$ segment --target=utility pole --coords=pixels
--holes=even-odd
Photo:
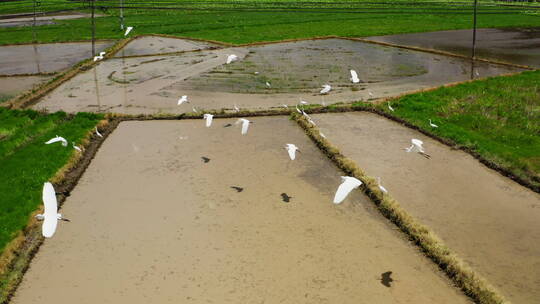
[[[474,66],[475,54],[476,38],[477,18],[477,0],[474,0],[473,22],[473,33],[472,44],[471,63],[471,79],[475,78],[474,77]]]
[[[121,30],[124,30],[124,17],[123,10],[124,0],[120,0],[120,26]]]
[[[95,0],[90,0],[92,1],[91,12],[91,22],[92,40],[92,56],[94,56],[96,55],[95,48]]]
[[[33,22],[32,26],[33,38],[33,43],[35,44],[37,41],[35,29],[36,27],[36,22],[37,4],[37,0],[34,0],[33,3]]]

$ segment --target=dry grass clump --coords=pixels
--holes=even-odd
[[[363,182],[362,189],[375,203],[382,214],[393,222],[415,242],[429,258],[433,260],[463,291],[477,303],[484,304],[498,304],[509,303],[499,292],[447,247],[442,240],[435,235],[430,229],[419,222],[403,209],[397,201],[389,195],[381,192],[375,179],[366,175],[364,171],[357,166],[355,162],[341,154],[338,148],[334,146],[325,138],[321,136],[319,130],[300,115],[293,113],[292,117],[323,152],[342,170],[346,173],[357,178]]]

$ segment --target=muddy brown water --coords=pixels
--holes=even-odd
[[[236,48],[188,53],[176,56],[163,56],[106,60],[97,66],[97,84],[100,97],[96,96],[96,85],[91,70],[83,73],[65,83],[41,100],[34,108],[53,111],[62,110],[70,112],[83,111],[99,111],[135,114],[176,113],[191,112],[194,106],[199,109],[215,109],[239,107],[249,109],[265,109],[283,104],[295,105],[302,99],[312,103],[329,103],[352,101],[395,95],[411,91],[469,79],[470,75],[470,63],[462,59],[341,39],[330,39],[274,44],[244,48]],[[482,76],[490,76],[520,71],[516,68],[482,63],[476,67]],[[363,83],[353,85],[349,79],[349,68],[356,69]],[[181,95],[187,95],[193,103],[177,106],[176,102]],[[327,83],[334,87],[328,95],[320,96],[321,86]],[[228,65],[224,64],[228,54],[237,54],[241,59]],[[270,82],[270,89],[265,85]]]
[[[33,261],[11,303],[39,303],[54,298],[55,303],[412,303],[469,303],[468,299],[452,286],[443,274],[374,209],[373,204],[359,191],[353,191],[342,205],[331,204],[341,174],[292,121],[286,117],[254,118],[247,136],[242,136],[238,127],[222,128],[229,120],[215,119],[211,128],[205,128],[203,120],[173,121],[123,122],[105,142],[60,211],[72,222],[61,223],[54,237],[45,241]],[[295,161],[290,161],[283,145],[293,142],[302,150]],[[388,288],[381,283],[381,274],[392,270],[392,285]],[[280,193],[285,193],[292,197],[289,203],[283,203]],[[244,187],[240,194],[230,186]],[[211,159],[207,164],[201,161],[202,155]]]
[[[314,120],[327,138],[341,150],[344,155],[352,159],[372,177],[381,177],[381,183],[398,202],[411,214],[429,227],[444,240],[447,245],[502,292],[513,303],[537,303],[540,298],[540,196],[481,164],[467,153],[452,149],[415,131],[375,114],[361,113],[313,115]],[[409,147],[412,137],[424,141],[424,146],[431,159],[426,159],[418,154],[405,152],[404,148]]]
[[[30,90],[51,79],[54,76],[18,76],[16,77],[0,77],[0,98],[12,97],[17,95],[23,92]]]
[[[93,57],[91,43],[83,42],[78,42],[74,43],[51,43],[47,44],[0,46],[0,58],[3,58],[0,62],[0,75],[7,75],[45,73],[56,72],[70,67],[85,59]],[[114,42],[100,41],[96,43],[96,52],[100,52],[114,44]]]
[[[215,44],[191,40],[152,36],[143,36],[132,41],[125,46],[122,51],[117,53],[115,57],[128,56],[135,56],[155,54],[188,51],[203,49],[205,49],[218,46]]]
[[[540,28],[506,29],[488,29],[477,29],[476,56],[481,58],[498,60],[511,63],[530,66],[540,68]],[[367,39],[377,41],[409,46],[414,46],[451,52],[467,56],[471,56],[472,34],[472,30],[452,30],[450,31],[443,31],[382,36],[367,37]]]

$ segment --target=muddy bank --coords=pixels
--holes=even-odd
[[[397,95],[406,92],[469,79],[470,75],[470,65],[466,60],[342,39],[322,40],[272,44],[268,45],[187,53],[175,56],[159,56],[148,58],[127,58],[103,61],[98,65],[95,80],[93,71],[85,72],[59,87],[33,107],[53,111],[62,109],[69,112],[84,111],[101,111],[134,114],[179,113],[191,112],[193,108],[210,109],[233,108],[235,104],[240,108],[253,109],[265,109],[283,104],[295,105],[302,99],[311,103],[326,104]],[[515,68],[482,63],[475,67],[481,77],[519,71]],[[352,67],[357,71],[361,82],[357,84],[351,84],[349,71]],[[241,59],[228,65],[223,64],[228,54],[237,54]],[[321,85],[330,83],[333,88],[328,95],[320,96]],[[176,102],[181,95],[188,95],[192,103],[177,106]]]
[[[127,44],[122,50],[115,55],[116,57],[127,56],[135,56],[166,53],[188,51],[204,49],[218,46],[211,43],[191,40],[152,36],[144,36],[136,39]]]
[[[476,55],[480,58],[498,60],[511,63],[530,66],[540,68],[540,28],[522,29],[477,29]],[[395,35],[367,37],[367,39],[394,44],[419,47],[440,50],[459,54],[467,56],[471,56],[472,30],[453,30],[451,31],[444,31]]]
[[[27,45],[22,45],[0,46],[0,56],[2,59],[0,62],[0,75],[32,74],[39,73],[47,73],[56,72],[67,68],[85,59],[93,57],[91,43],[83,42],[77,42],[73,43],[58,43]],[[108,42],[100,41],[96,43],[96,52],[99,52],[113,45],[112,41]]]
[[[65,203],[62,212],[73,221],[60,226],[56,235],[41,246],[12,303],[37,303],[54,296],[58,303],[106,303],[223,302],[346,303],[468,303],[458,291],[382,217],[358,190],[341,205],[335,206],[331,202],[340,173],[313,145],[298,127],[286,117],[274,118],[254,118],[247,136],[241,136],[238,128],[222,126],[234,120],[215,120],[212,128],[205,128],[203,120],[187,121],[123,122],[108,138]],[[302,154],[292,163],[282,145],[292,141],[302,149]],[[393,282],[389,288],[380,283],[381,274],[391,270]],[[282,200],[281,192],[292,197],[287,204]],[[241,193],[230,186],[243,187]],[[206,164],[200,157],[210,158]],[[41,280],[46,272],[48,280]]]
[[[540,295],[540,272],[538,266],[540,262],[540,196],[487,168],[462,151],[456,151],[415,131],[373,114],[363,113],[323,114],[313,115],[315,121],[329,140],[341,149],[342,153],[351,158],[372,177],[381,177],[382,184],[405,209],[440,236],[447,245],[514,303],[535,303]],[[409,146],[411,137],[423,140],[426,150],[432,157],[429,161],[418,154],[405,153],[404,148]]]

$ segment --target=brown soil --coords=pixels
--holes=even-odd
[[[155,54],[177,52],[198,50],[218,46],[211,43],[191,40],[170,38],[155,36],[142,36],[132,41],[125,46],[123,50],[114,55],[117,57],[130,56],[135,56]]]
[[[91,51],[91,43],[85,42],[75,42],[71,43],[58,43],[27,45],[20,45],[0,46],[0,58],[3,58],[0,62],[0,75],[12,75],[21,74],[44,73],[56,72],[70,67],[85,59],[91,58],[94,56]],[[114,44],[114,42],[97,41],[96,44],[96,52],[100,52]]]
[[[58,88],[33,108],[53,111],[64,110],[69,112],[86,111],[101,111],[132,114],[178,113],[191,112],[194,105],[199,109],[210,109],[233,108],[234,104],[241,108],[256,109],[278,107],[282,104],[295,105],[302,99],[312,103],[329,103],[352,101],[397,95],[402,93],[468,79],[470,75],[470,63],[462,59],[341,39],[328,39],[274,44],[259,46],[187,53],[176,56],[163,56],[164,60],[142,63],[149,58],[129,58],[104,61],[99,64],[96,82],[91,71],[81,74]],[[518,71],[521,69],[478,62],[476,67],[482,77]],[[353,85],[349,80],[349,68],[357,69],[362,83]],[[231,53],[235,53],[244,59],[225,66],[223,58]],[[329,95],[322,96],[318,93],[325,82],[334,86]],[[129,83],[125,84],[106,78],[115,71],[115,79],[123,74]],[[183,95],[188,95],[192,103],[176,106],[177,99]],[[100,94],[96,97],[96,85]],[[267,80],[272,88],[266,87]]]
[[[241,136],[238,127],[223,128],[224,124],[234,120],[215,120],[211,128],[205,128],[202,120],[182,121],[124,122],[108,138],[66,202],[61,212],[73,222],[61,224],[55,237],[44,242],[14,298],[12,303],[37,303],[53,297],[57,303],[163,303],[168,302],[221,303],[225,302],[344,303],[467,303],[468,299],[448,283],[447,279],[380,215],[371,202],[357,190],[340,206],[330,203],[341,174],[317,149],[296,125],[285,117],[274,118],[254,118],[247,136]],[[303,151],[294,162],[289,160],[283,145],[290,142],[295,143]],[[381,274],[391,270],[394,281],[390,288],[380,284]],[[293,197],[289,203],[284,203],[279,195],[284,192]],[[240,194],[230,186],[244,187]],[[202,156],[210,158],[209,163],[203,163]]]
[[[540,296],[540,260],[540,195],[521,186],[478,163],[473,157],[461,151],[454,150],[417,132],[374,114],[362,113],[344,113],[325,115],[313,115],[315,121],[327,138],[339,148],[344,155],[351,158],[371,176],[382,178],[382,183],[390,193],[408,212],[435,231],[456,253],[500,290],[507,298],[515,303],[535,303]],[[429,160],[417,154],[407,153],[402,149],[410,145],[411,138],[421,139],[424,143],[426,151],[433,158]]]
[[[14,96],[31,89],[36,87],[52,78],[52,76],[25,76],[19,77],[0,77],[0,95],[9,96]]]

